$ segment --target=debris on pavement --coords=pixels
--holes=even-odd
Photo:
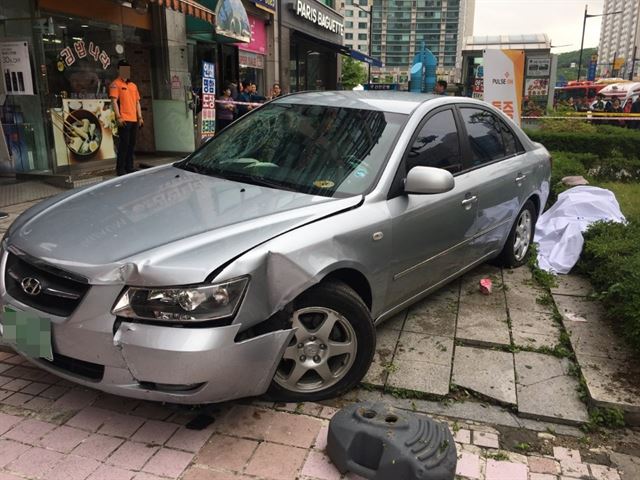
[[[490,295],[492,292],[492,282],[490,278],[482,278],[479,283],[480,287],[480,292],[485,295]]]

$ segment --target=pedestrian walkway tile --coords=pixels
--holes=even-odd
[[[457,346],[455,350],[453,368],[452,383],[475,392],[504,404],[516,405],[516,394],[513,353],[471,347]]]
[[[517,352],[515,358],[517,385],[518,411],[523,416],[543,420],[574,424],[588,421],[588,414],[585,406],[578,396],[578,382],[576,378],[569,375],[569,361],[548,355],[529,352]]]

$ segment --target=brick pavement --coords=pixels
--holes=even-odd
[[[0,352],[0,480],[34,479],[53,480],[169,480],[237,480],[258,479],[281,480],[322,480],[359,479],[354,475],[341,476],[325,454],[328,423],[337,409],[319,404],[286,404],[234,402],[214,408],[214,422],[203,430],[190,430],[185,425],[198,414],[188,408],[122,398],[79,387],[33,367],[20,357],[8,351]],[[595,480],[621,480],[620,474],[615,468],[585,462],[577,450],[555,447],[551,456],[523,455],[501,449],[501,435],[493,428],[473,422],[460,423],[448,421],[455,434],[458,457],[457,478],[479,480],[566,480],[580,478]]]

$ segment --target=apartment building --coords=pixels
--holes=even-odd
[[[461,54],[464,38],[473,35],[473,22],[475,10],[475,0],[371,0],[369,10],[372,21],[371,56],[379,59],[386,65],[381,68],[372,68],[373,80],[383,83],[398,83],[407,86],[410,68],[415,54],[419,51],[424,40],[426,46],[438,59],[437,75],[450,82],[459,82],[461,77],[462,61]],[[358,38],[364,38],[364,32],[358,32]]]
[[[604,6],[601,27],[600,40],[598,54],[599,73],[603,76],[613,76],[627,78],[633,78],[638,76],[639,62],[633,59],[640,57],[640,49],[638,45],[640,34],[640,0],[604,0]]]

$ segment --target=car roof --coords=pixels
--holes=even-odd
[[[290,94],[279,98],[274,102],[304,105],[320,105],[383,111],[392,113],[409,114],[422,103],[430,100],[446,98],[440,95],[393,91],[313,91]]]

